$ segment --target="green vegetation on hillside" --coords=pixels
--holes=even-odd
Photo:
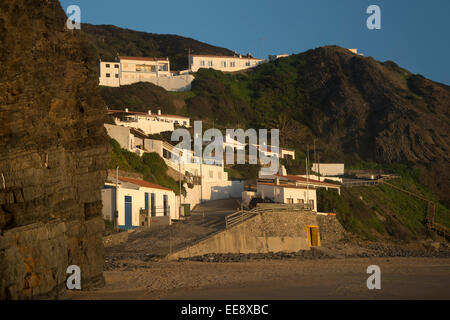
[[[132,172],[142,174],[144,180],[150,182],[172,189],[178,196],[179,192],[179,183],[166,174],[168,168],[163,159],[156,153],[145,153],[142,158],[135,154],[126,150],[122,149],[117,141],[113,139],[110,139],[110,143],[112,148],[111,154],[111,158],[109,166],[110,169],[114,169],[118,166],[121,171]]]
[[[386,185],[382,185],[347,188],[343,187],[341,197],[335,191],[319,189],[317,193],[318,197],[318,210],[322,212],[334,212],[346,230],[368,239],[377,239],[390,238],[400,240],[412,240],[425,237],[427,233],[425,222],[427,211],[427,203],[419,199]],[[433,199],[433,195],[423,189],[418,189],[416,183],[409,179],[401,179],[390,182],[396,186],[418,194],[427,198]],[[437,203],[435,221],[450,228],[450,210]]]
[[[233,52],[227,49],[207,44],[193,39],[175,35],[146,33],[117,27],[110,25],[98,25],[82,24],[82,31],[86,34],[94,49],[97,58],[107,61],[113,61],[117,54],[125,56],[150,57],[169,57],[171,65],[171,70],[183,70],[187,69],[189,48],[192,54],[207,54],[232,56]]]

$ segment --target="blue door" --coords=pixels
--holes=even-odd
[[[149,193],[145,193],[145,209],[148,210],[149,210]]]
[[[131,228],[132,226],[132,197],[130,196],[125,196],[125,227],[127,228]]]

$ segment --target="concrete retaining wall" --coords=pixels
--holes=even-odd
[[[216,234],[198,243],[171,254],[167,258],[170,260],[200,256],[211,253],[257,253],[280,252],[296,252],[300,250],[309,250],[307,231],[308,226],[318,226],[321,238],[329,239],[328,233],[334,234],[334,239],[340,238],[341,227],[335,216],[318,217],[315,213],[308,211],[295,212],[267,212],[256,216],[236,226]]]

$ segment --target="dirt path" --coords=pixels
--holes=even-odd
[[[89,292],[69,293],[70,299],[450,299],[450,259],[446,258],[356,258],[305,260],[261,260],[233,263],[177,262],[159,262],[127,261],[126,266],[117,270],[105,272],[106,286],[98,290]],[[369,276],[366,272],[367,267],[374,264],[380,266],[382,289],[369,291],[366,286],[366,281]]]

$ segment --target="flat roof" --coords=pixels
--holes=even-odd
[[[117,57],[121,60],[129,60],[146,61],[167,61],[170,59],[166,57],[166,58],[147,57],[141,57],[123,56],[119,56]]]
[[[163,114],[159,115],[154,113],[150,114],[143,112],[132,111],[118,110],[109,109],[107,110],[108,114],[119,113],[123,113],[130,114],[147,116],[154,117],[166,117],[183,119],[187,119],[189,120],[190,118],[177,115]]]
[[[309,179],[302,177],[291,175],[283,175],[278,174],[274,175],[276,176],[290,180],[303,182],[311,184],[322,185],[324,185],[332,187],[340,187],[340,185],[334,184],[329,183],[316,180],[312,179]]]
[[[306,186],[299,186],[284,184],[278,184],[267,182],[257,182],[257,184],[261,185],[265,185],[277,187],[288,188],[297,189],[301,189],[305,190],[308,189]],[[311,186],[308,188],[311,189],[315,188],[312,186]]]
[[[244,59],[256,60],[260,60],[262,61],[263,59],[256,58],[252,57],[244,56],[241,57],[237,56],[231,56],[213,55],[204,55],[196,54],[192,54],[189,56],[198,57],[205,57],[222,58],[227,58]]]

